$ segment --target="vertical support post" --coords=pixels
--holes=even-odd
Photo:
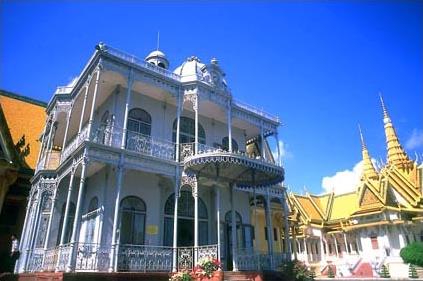
[[[282,166],[281,155],[279,140],[278,134],[276,131],[275,136],[275,137],[277,148],[277,164],[280,166]]]
[[[65,131],[63,140],[62,145],[62,151],[64,150],[66,143],[69,127],[71,115],[73,108],[73,104],[72,104],[70,109],[68,113],[67,112],[67,117]]]
[[[132,87],[134,78],[133,77],[133,70],[131,67],[128,76],[127,88],[125,106],[125,110],[123,124],[122,138],[121,145],[121,149],[125,149],[126,144],[127,130],[127,121],[129,113],[129,108],[130,104]]]
[[[25,258],[25,264],[24,269],[27,270],[28,268],[28,261],[30,257],[30,255],[33,249],[33,246],[37,231],[38,227],[38,223],[40,210],[41,209],[42,197],[40,193],[40,189],[38,188],[36,207],[35,216],[34,214],[32,229],[30,233],[29,240],[27,244],[27,254]]]
[[[198,209],[198,184],[199,183],[195,182],[193,188],[192,194],[194,198],[194,265],[196,266],[198,263],[198,253],[199,239],[199,235],[198,230],[199,232]]]
[[[93,124],[94,111],[96,104],[96,100],[98,91],[98,87],[101,69],[101,65],[100,63],[97,67],[96,72],[96,77],[94,90],[93,99],[90,112],[89,120],[88,124],[87,133],[86,139],[89,140],[91,137],[92,126]]]
[[[86,102],[87,102],[89,86],[91,77],[89,77],[85,86],[85,90],[83,104],[81,114],[81,116],[78,129],[78,137],[80,136],[82,128],[83,120],[85,114]]]
[[[122,159],[121,157],[117,170],[118,175],[117,176],[116,196],[115,201],[113,222],[111,253],[110,259],[109,272],[117,271],[117,264],[118,248],[117,233],[119,213],[119,209],[121,193],[122,182],[123,180],[124,168],[122,164]]]
[[[220,230],[221,232],[220,225],[220,187],[216,185],[215,187],[216,191],[216,212],[217,230],[217,257],[220,262],[221,259],[221,235]]]
[[[24,223],[22,231],[21,240],[21,244],[19,245],[19,249],[20,253],[23,253],[24,251],[24,244],[28,242],[26,240],[25,242],[27,236],[26,232],[28,231],[28,226],[30,218],[30,211],[32,203],[32,195],[30,195],[29,198],[28,202],[26,205],[26,211]],[[22,271],[20,270],[21,258],[19,258],[17,262],[17,266],[16,267],[18,272]]]
[[[305,236],[303,239],[304,252],[304,256],[306,260],[306,262],[309,262],[309,255],[307,245],[307,240]]]
[[[350,254],[350,250],[349,252],[348,247],[347,241],[346,234],[344,231],[343,235],[345,246],[345,252],[348,254]]]
[[[195,112],[195,154],[199,153],[198,152],[198,146],[199,140],[198,131],[199,127],[198,112],[198,106],[199,102],[198,101],[199,97],[197,92],[194,100],[193,107],[193,108]]]
[[[261,158],[265,158],[265,148],[264,141],[265,143],[264,137],[264,133],[263,122],[262,120],[260,126],[260,130],[261,146]]]
[[[266,190],[266,210],[265,208],[266,214],[266,219],[267,233],[268,253],[270,261],[270,268],[273,269],[273,228],[271,218],[272,214],[271,213],[271,203],[270,196],[268,188]]]
[[[333,234],[332,236],[334,240],[335,250],[337,258],[338,256],[339,258],[338,245],[337,240],[335,235]]]
[[[321,256],[320,254],[321,258],[320,261],[324,261],[326,260],[325,253],[325,247],[323,239],[323,233],[322,233],[319,240],[320,240],[320,250]]]
[[[82,163],[82,167],[79,187],[78,196],[75,215],[72,232],[70,247],[70,257],[69,262],[67,267],[67,271],[69,272],[74,270],[76,261],[76,251],[77,247],[75,247],[78,242],[79,236],[79,228],[81,219],[81,215],[83,202],[83,198],[85,191],[85,180],[88,163],[86,156],[84,156]]]
[[[281,199],[282,201],[282,206],[284,214],[284,240],[285,248],[284,250],[288,258],[290,255],[291,251],[291,247],[289,233],[290,226],[289,225],[289,212],[287,204],[287,197],[285,192],[284,192]]]
[[[228,138],[228,144],[229,152],[231,152],[233,151],[232,142],[232,108],[231,101],[232,100],[228,99],[227,110],[227,114]]]
[[[292,226],[291,230],[293,238],[293,245],[294,259],[297,260],[298,258],[298,257],[297,250],[298,252],[297,245],[297,241],[296,237],[295,226]]]
[[[49,135],[46,148],[46,158],[44,166],[44,168],[47,168],[48,170],[48,166],[51,154],[51,139],[53,134],[53,130],[55,130],[55,114],[53,114],[53,121],[51,125],[50,132],[49,130]]]
[[[36,168],[38,171],[38,164],[40,161],[44,146],[45,139],[45,135],[47,127],[48,122],[47,120],[47,123],[43,130],[42,137],[42,139],[38,155],[37,162],[37,168]],[[48,118],[46,119],[48,120]]]
[[[232,249],[232,253],[233,271],[238,271],[237,260],[237,232],[236,219],[236,215],[234,203],[234,193],[235,185],[232,183],[229,184],[230,191],[230,195],[231,213],[231,229]]]
[[[183,96],[182,98],[183,92],[179,91],[177,101],[177,111],[176,118],[177,122],[176,133],[176,141],[175,139],[176,145],[176,149],[175,154],[176,154],[175,158],[178,163],[180,160],[180,120],[183,104],[182,105]]]
[[[178,231],[178,211],[179,191],[180,180],[179,175],[179,170],[177,167],[177,174],[175,178],[175,188],[174,186],[175,192],[174,191],[175,196],[174,217],[174,221],[173,226],[174,224],[173,231],[173,253],[172,268],[172,272],[177,272],[178,269],[177,264],[177,247],[178,235],[177,237]]]
[[[43,264],[43,268],[44,266],[46,252],[48,248],[48,243],[49,243],[51,227],[53,214],[56,202],[56,200],[58,187],[57,185],[52,196],[52,201],[49,219],[48,222],[47,231],[44,246]]]

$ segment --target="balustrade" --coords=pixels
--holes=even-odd
[[[59,247],[55,247],[53,248],[47,249],[44,254],[44,259],[43,270],[46,271],[54,271],[57,264],[58,259],[59,255]]]
[[[71,248],[70,244],[66,244],[59,248],[59,254],[57,266],[57,270],[60,271],[65,271],[68,264],[70,260]]]
[[[76,250],[77,251],[76,256],[76,262],[75,271],[107,271],[110,263],[110,247],[105,247],[100,245],[96,243],[78,243]]]
[[[172,262],[173,248],[171,247],[152,246],[138,245],[120,245],[118,253],[118,271],[140,271],[144,272],[151,271],[163,271],[170,272],[172,267]]]
[[[30,252],[30,257],[28,267],[28,271],[31,272],[41,271],[42,270],[42,266],[44,253],[44,249],[38,248],[39,249],[35,249]]]

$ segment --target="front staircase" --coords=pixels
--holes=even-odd
[[[256,272],[246,272],[244,271],[240,272],[226,271],[224,273],[224,281],[283,281],[281,280],[290,281],[288,280],[283,278],[282,274],[281,272],[271,271],[265,271],[260,273]]]

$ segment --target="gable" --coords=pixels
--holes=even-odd
[[[371,206],[382,203],[372,191],[366,186],[364,186],[364,191],[359,204],[360,207],[366,207]]]

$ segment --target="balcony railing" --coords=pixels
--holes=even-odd
[[[163,271],[167,272],[171,271],[172,265],[173,250],[172,247],[153,246],[139,245],[120,245],[118,253],[118,271],[139,271],[143,272],[152,271]]]
[[[101,244],[93,243],[78,243],[77,246],[75,271],[107,271],[109,267],[110,263],[110,247],[99,246]]]
[[[277,269],[284,261],[288,261],[290,259],[290,255],[285,253],[274,253],[271,255],[266,252],[262,252],[256,251],[252,248],[246,249],[237,249],[237,264],[239,270],[267,270],[272,269]]]
[[[132,63],[138,66],[155,72],[175,80],[180,81],[180,76],[174,73],[163,68],[144,61],[135,56],[109,46],[105,46],[104,48],[105,52],[124,60],[130,63]]]
[[[193,156],[195,153],[195,143],[184,143],[180,145],[180,161],[183,161],[189,157]],[[202,154],[206,154],[211,153],[209,154],[218,153],[230,153],[226,150],[221,148],[212,147],[204,144],[199,143],[198,148],[197,155]],[[254,160],[275,165],[277,164],[268,159],[259,156],[255,157],[251,155],[241,151],[232,151],[231,154],[238,156],[245,157]]]
[[[68,142],[69,143],[65,146],[61,155],[61,163],[67,159],[71,153],[75,151],[83,141],[87,139],[88,135],[88,125],[85,125],[81,130],[80,134],[78,134]]]
[[[233,100],[234,105],[238,107],[247,111],[252,112],[260,116],[262,116],[266,118],[275,122],[279,122],[280,121],[278,116],[268,113],[263,110],[238,100]]]

